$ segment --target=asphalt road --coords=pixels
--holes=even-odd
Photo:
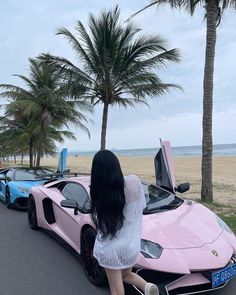
[[[90,284],[85,277],[82,265],[69,251],[49,235],[42,231],[34,231],[30,229],[28,225],[26,212],[7,209],[4,204],[0,202],[0,295],[16,295],[20,294],[29,295],[106,295],[110,294],[106,288],[97,288]],[[236,279],[227,285],[224,289],[208,293],[200,294],[207,295],[232,295],[236,294]]]

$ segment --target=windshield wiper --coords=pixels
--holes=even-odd
[[[164,205],[156,208],[157,210],[166,209],[170,209],[179,207],[180,203],[179,204],[171,205]]]
[[[174,204],[165,205],[149,209],[146,207],[144,210],[145,213],[149,213],[156,212],[167,209],[174,209],[179,207],[182,203],[183,202],[179,202],[179,203],[174,205]]]

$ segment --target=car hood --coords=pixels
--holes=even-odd
[[[17,188],[22,187],[28,189],[26,188],[30,189],[31,187],[39,185],[44,183],[46,181],[44,180],[35,180],[31,181],[14,181],[13,180],[12,185]]]
[[[198,203],[185,201],[181,206],[176,209],[143,216],[143,229],[142,238],[157,243],[166,249],[181,249],[201,247],[205,244],[214,242],[221,234],[222,230],[218,224],[214,213],[207,208]]]

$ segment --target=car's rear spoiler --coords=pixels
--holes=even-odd
[[[55,177],[56,179],[56,177],[71,176],[77,177],[82,176],[90,176],[90,174],[88,173],[79,172],[69,173],[71,172],[67,173],[61,172],[63,173],[58,172],[60,173],[54,173],[42,175],[38,177],[40,179],[49,178],[51,179]]]
[[[63,177],[68,176],[68,177],[72,176],[77,177],[90,176],[90,174],[89,173],[85,173],[77,172],[79,173],[75,172],[77,173],[59,173],[47,174],[41,177],[39,177],[43,179],[45,176],[45,183],[44,181],[43,185],[49,184],[47,183],[53,182],[62,178]],[[49,180],[46,180],[47,179]]]

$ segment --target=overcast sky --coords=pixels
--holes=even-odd
[[[142,29],[144,33],[157,33],[168,39],[168,48],[180,48],[182,56],[182,62],[157,72],[163,81],[178,84],[183,87],[184,92],[173,90],[168,94],[150,102],[150,108],[143,106],[138,106],[134,109],[127,109],[111,108],[109,115],[107,138],[107,147],[124,149],[131,148],[156,147],[158,143],[158,138],[171,140],[173,146],[200,145],[201,141],[202,86],[204,62],[205,36],[204,10],[199,8],[194,17],[190,17],[186,12],[172,11],[167,7],[162,7],[158,10],[153,8],[146,11],[133,19],[136,26]],[[33,0],[0,0],[0,83],[12,83],[23,86],[13,74],[22,74],[27,75],[28,57],[34,57],[43,52],[49,52],[56,55],[60,55],[75,61],[75,56],[67,42],[62,36],[55,36],[57,29],[63,26],[73,31],[76,20],[80,20],[86,25],[89,13],[98,15],[102,9],[110,9],[118,3],[121,9],[121,16],[123,20],[150,2],[146,0],[122,0],[118,1],[112,0]],[[236,60],[235,55],[236,49],[235,12],[229,11],[223,17],[221,25],[218,29],[215,70],[214,109],[214,144],[236,143],[236,98],[235,91],[236,69]],[[84,134],[72,127],[77,137],[77,141],[66,141],[64,145],[73,150],[96,150],[100,147],[101,107],[97,107],[93,115],[88,115],[95,122],[88,126],[91,132],[91,140]]]

